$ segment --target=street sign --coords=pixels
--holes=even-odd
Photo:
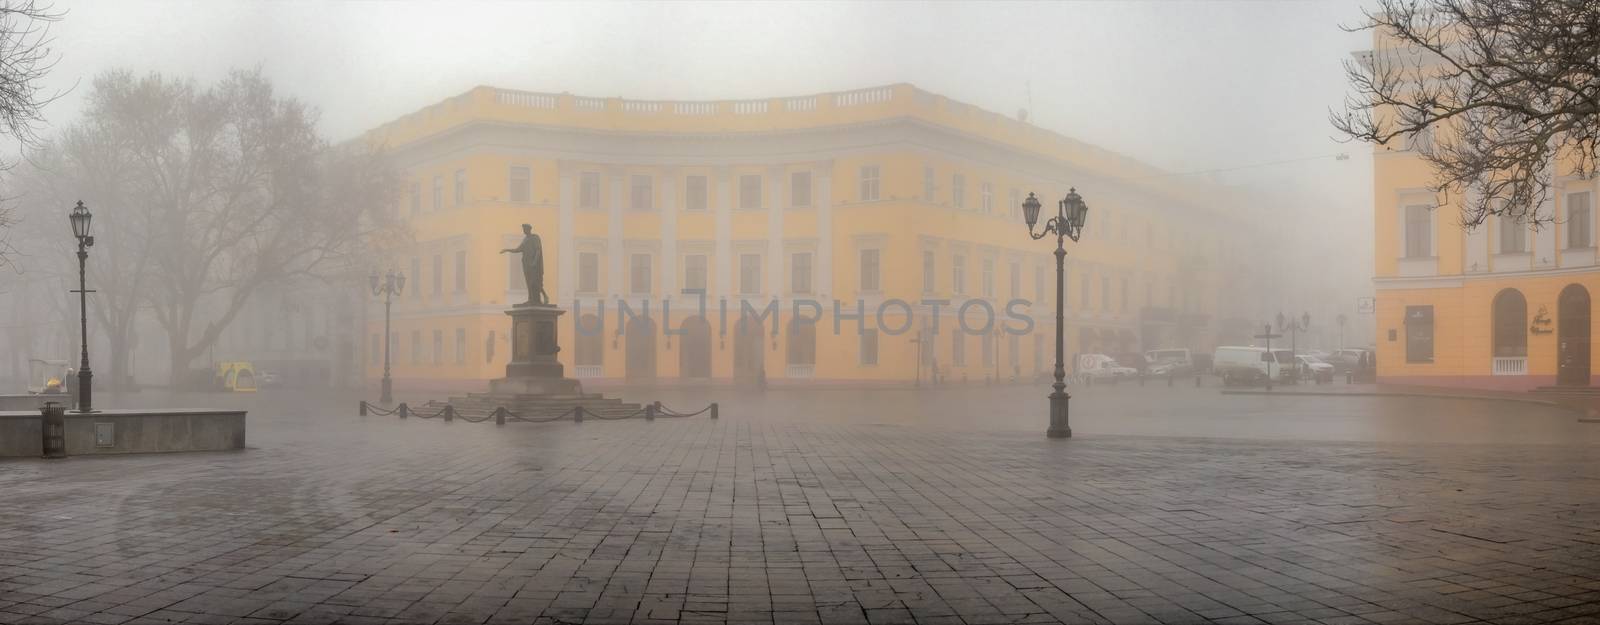
[[[1375,297],[1357,297],[1357,310],[1358,314],[1371,315],[1375,313]]]

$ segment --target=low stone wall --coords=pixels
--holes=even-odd
[[[38,411],[43,405],[45,401],[55,401],[64,405],[71,405],[71,398],[63,394],[49,395],[23,394],[0,394],[0,411]]]
[[[65,435],[66,453],[70,456],[106,454],[231,450],[244,448],[246,412],[242,411],[193,409],[158,410],[130,410],[101,411],[87,414],[67,412],[65,416]],[[38,410],[28,411],[0,411],[0,457],[42,457],[42,418]]]

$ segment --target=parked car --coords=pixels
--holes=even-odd
[[[1295,359],[1289,351],[1274,349],[1269,352],[1266,348],[1252,347],[1226,346],[1217,348],[1213,357],[1213,372],[1221,377],[1225,385],[1262,383],[1272,378],[1285,379],[1295,375]]]
[[[1335,373],[1345,373],[1359,368],[1363,355],[1369,350],[1359,349],[1340,349],[1335,351],[1330,355],[1322,359],[1334,367]]]
[[[1313,380],[1319,383],[1327,383],[1332,381],[1334,374],[1334,366],[1310,354],[1303,354],[1296,357],[1299,367],[1299,374],[1302,379]]]
[[[1080,354],[1077,359],[1075,371],[1078,375],[1093,379],[1135,377],[1138,373],[1136,369],[1120,365],[1112,357],[1102,354]]]
[[[1136,375],[1155,375],[1151,370],[1153,364],[1145,359],[1142,355],[1135,353],[1117,353],[1115,354],[1110,354],[1115,363],[1119,366],[1135,369]]]
[[[1151,363],[1151,375],[1188,375],[1195,371],[1193,360],[1190,350],[1181,348],[1175,349],[1163,349],[1147,351],[1144,355],[1145,359]]]

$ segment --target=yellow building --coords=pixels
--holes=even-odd
[[[1536,228],[1519,219],[1494,217],[1471,231],[1461,227],[1461,205],[1456,201],[1440,205],[1430,188],[1434,174],[1416,148],[1433,138],[1421,136],[1406,146],[1376,146],[1374,161],[1375,268],[1378,376],[1381,383],[1433,385],[1522,390],[1550,385],[1587,386],[1593,381],[1591,292],[1600,288],[1600,267],[1596,261],[1595,209],[1600,183],[1556,174],[1548,201],[1535,209],[1540,218],[1555,220]],[[1380,47],[1374,53],[1393,54],[1393,49]],[[1357,57],[1368,63],[1371,52]]]
[[[1083,242],[1068,245],[1068,353],[1178,347],[1209,350],[1227,318],[1258,318],[1258,304],[1221,296],[1225,281],[1254,280],[1240,251],[1251,220],[1237,211],[1240,199],[1222,190],[1189,184],[1125,157],[904,84],[851,91],[760,100],[673,102],[596,98],[479,87],[375,129],[367,139],[386,145],[409,177],[398,211],[414,231],[415,243],[396,262],[410,280],[395,307],[390,343],[399,384],[469,386],[502,375],[509,354],[507,305],[528,300],[516,255],[498,253],[519,243],[524,222],[543,238],[546,293],[564,310],[558,336],[568,374],[584,379],[663,383],[718,381],[908,383],[935,375],[948,382],[1023,379],[1049,374],[1053,357],[1053,242],[1029,240],[1020,219],[1020,201],[1034,191],[1049,208],[1075,185],[1092,208]],[[369,316],[366,357],[370,379],[381,375],[382,318]],[[969,332],[954,331],[965,309]],[[1006,307],[1016,298],[1035,302],[1031,307]],[[766,319],[741,316],[746,307]]]

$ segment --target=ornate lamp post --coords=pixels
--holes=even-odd
[[[88,254],[87,250],[95,242],[90,232],[92,215],[82,201],[78,201],[69,214],[72,231],[78,242],[77,256],[80,264],[80,288],[74,292],[80,294],[81,360],[78,375],[78,412],[92,412],[92,373],[88,357],[87,314],[86,296],[90,291],[86,287],[86,262]]]
[[[384,368],[381,386],[380,403],[386,405],[392,403],[391,355],[390,320],[392,304],[392,298],[399,295],[403,290],[405,279],[403,273],[388,271],[381,281],[377,272],[373,271],[369,277],[369,285],[374,295],[383,295],[385,306],[384,331],[383,336],[384,348]]]
[[[1055,252],[1057,274],[1054,389],[1050,396],[1050,423],[1046,435],[1052,438],[1067,438],[1071,436],[1068,415],[1068,404],[1070,397],[1065,391],[1064,342],[1064,299],[1063,284],[1065,251],[1064,240],[1068,237],[1076,243],[1079,239],[1086,220],[1088,207],[1073,187],[1066,197],[1058,202],[1058,214],[1047,220],[1042,231],[1035,235],[1034,228],[1038,221],[1041,204],[1031,191],[1023,204],[1024,217],[1031,239],[1038,240],[1053,232],[1057,237],[1057,248]]]

